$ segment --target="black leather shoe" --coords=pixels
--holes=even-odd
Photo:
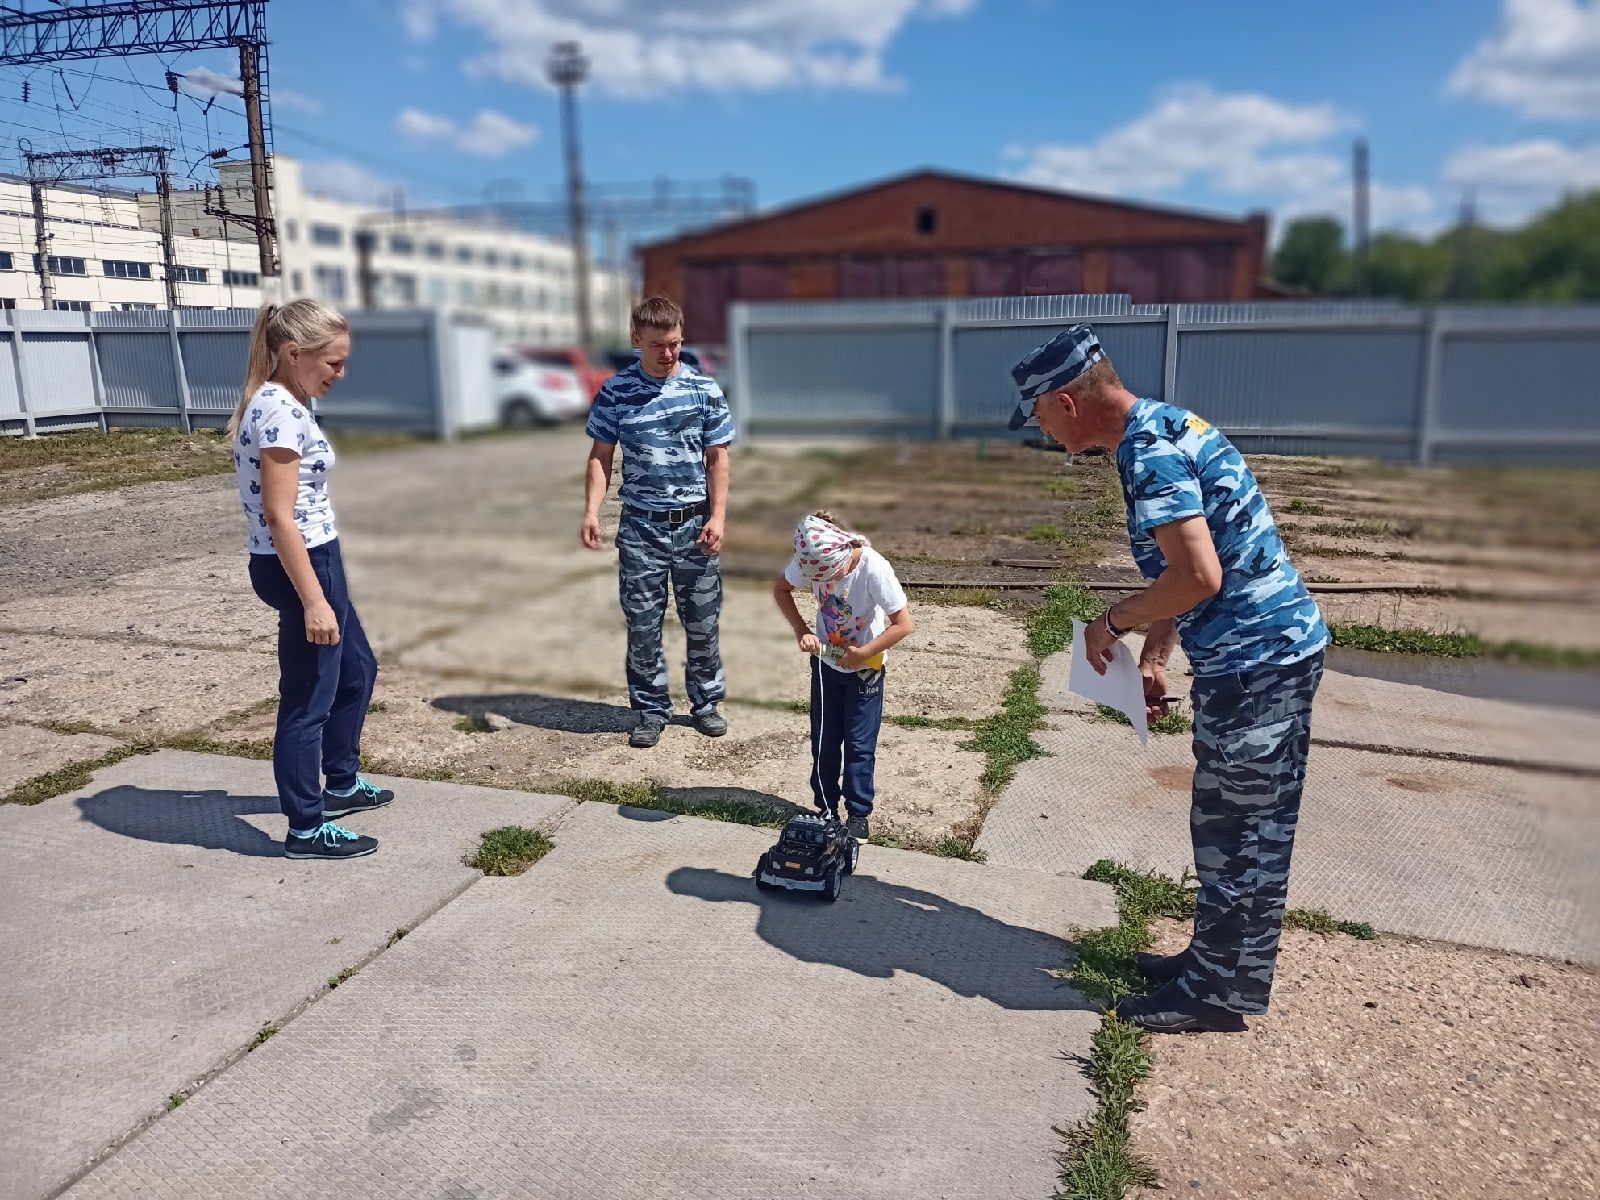
[[[720,737],[726,734],[728,727],[727,720],[713,707],[706,712],[695,715],[692,719],[692,723],[695,729],[703,735],[709,737]]]
[[[1148,996],[1123,998],[1111,1009],[1118,1019],[1152,1032],[1163,1033],[1221,1032],[1244,1032],[1247,1028],[1243,1015],[1218,1006],[1195,1000],[1173,984],[1169,984]]]
[[[630,734],[629,745],[635,748],[653,748],[659,742],[664,726],[663,722],[656,720],[642,720],[634,728]]]
[[[1156,983],[1165,983],[1175,979],[1185,970],[1188,960],[1187,951],[1174,955],[1160,955],[1144,952],[1135,954],[1135,966],[1144,977]]]

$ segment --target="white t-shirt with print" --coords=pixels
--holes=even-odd
[[[336,456],[310,409],[279,384],[267,383],[256,391],[245,408],[233,446],[239,496],[249,524],[248,548],[251,554],[272,554],[276,552],[263,510],[261,484],[261,455],[263,449],[288,449],[299,455],[299,484],[293,517],[308,550],[338,537],[327,484]]]
[[[815,630],[820,641],[837,647],[860,646],[869,643],[887,628],[889,616],[907,607],[906,597],[891,565],[882,555],[869,546],[863,548],[859,562],[854,570],[839,580],[813,584],[800,574],[797,561],[792,557],[784,573],[785,580],[794,588],[810,587],[819,602]],[[845,671],[834,659],[823,658],[826,664],[836,670]],[[882,667],[882,655],[868,664],[875,668]]]

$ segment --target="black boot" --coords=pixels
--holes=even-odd
[[[1170,983],[1147,996],[1122,998],[1112,1009],[1117,1018],[1151,1032],[1168,1033],[1206,1032],[1244,1032],[1247,1027],[1241,1014],[1192,998],[1174,983]]]
[[[1188,965],[1188,951],[1173,955],[1159,955],[1142,951],[1135,955],[1135,966],[1144,977],[1157,984],[1169,982],[1181,975]]]

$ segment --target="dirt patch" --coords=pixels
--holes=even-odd
[[[1162,787],[1181,792],[1191,791],[1193,779],[1193,767],[1175,765],[1152,768],[1148,768],[1148,773],[1153,781]]]
[[[1398,1200],[1403,1197],[1490,1200],[1533,1195],[1558,1200],[1595,1196],[1596,1147],[1600,1144],[1600,974],[1571,966],[1488,951],[1389,937],[1370,942],[1291,931],[1285,934],[1271,1014],[1252,1020],[1249,1033],[1155,1040],[1155,1072],[1142,1090],[1149,1107],[1135,1119],[1135,1145],[1157,1168],[1165,1189],[1147,1196],[1182,1194],[1202,1200]],[[1181,950],[1187,930],[1168,922],[1160,933],[1163,952]]]
[[[1388,784],[1413,793],[1432,794],[1450,790],[1451,785],[1449,781],[1424,775],[1408,774],[1382,776]]]

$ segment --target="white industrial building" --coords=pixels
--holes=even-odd
[[[285,296],[311,295],[343,309],[361,306],[357,233],[371,232],[374,308],[427,308],[483,318],[507,339],[544,344],[569,344],[577,339],[573,253],[564,243],[482,223],[434,218],[419,220],[309,193],[302,186],[298,162],[279,156],[272,166],[282,291]],[[55,307],[96,310],[166,307],[157,196],[75,185],[48,186],[45,201]],[[252,215],[249,162],[225,162],[218,165],[219,188],[173,192],[175,259],[179,266],[178,303],[190,307],[254,307],[261,302],[256,238],[250,227],[207,212],[207,208]],[[40,280],[35,265],[36,230],[27,180],[0,176],[0,308],[41,308]],[[631,273],[601,268],[590,271],[595,336],[601,341],[624,341],[633,285]]]

